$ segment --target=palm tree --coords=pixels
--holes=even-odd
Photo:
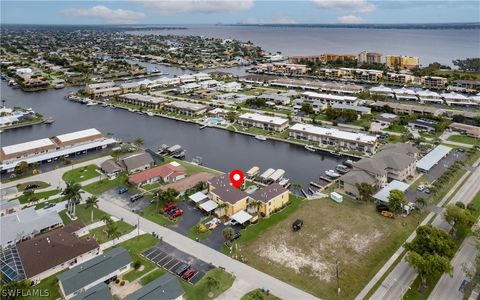
[[[222,232],[222,236],[223,236],[226,242],[231,242],[233,239],[235,233],[232,227],[226,227]]]
[[[359,193],[360,199],[365,202],[369,201],[375,192],[376,191],[376,187],[373,185],[369,184],[365,182],[360,183],[362,184],[356,184],[357,189]]]
[[[426,198],[420,197],[416,199],[416,203],[421,206],[424,207],[427,205],[427,200],[425,199]]]
[[[252,201],[248,203],[247,208],[247,209],[249,208],[253,208],[254,210],[254,212],[258,212],[258,211],[262,204],[262,202],[257,200],[258,201]]]
[[[91,195],[86,201],[85,209],[91,208],[91,221],[93,224],[93,214],[95,206],[97,209],[98,207],[98,202],[99,202],[98,198],[94,195]]]
[[[225,208],[228,207],[228,204],[224,202],[220,204],[219,204],[216,209],[216,211],[221,211],[221,214],[218,215],[223,216],[225,213]]]
[[[65,188],[62,192],[62,194],[67,202],[67,210],[71,217],[75,216],[75,205],[81,201],[81,194],[84,193],[81,189],[82,188],[80,184],[79,183],[71,182],[67,182]]]
[[[105,215],[100,219],[107,225],[113,223],[113,221],[109,215]]]
[[[210,293],[219,286],[219,281],[213,277],[209,276],[205,278],[205,283]]]
[[[144,142],[142,138],[138,137],[139,138],[136,138],[134,142],[135,146],[139,147],[143,145]]]

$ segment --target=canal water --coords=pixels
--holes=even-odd
[[[255,165],[260,167],[261,171],[271,168],[283,168],[286,172],[286,176],[293,182],[301,183],[306,190],[310,181],[319,181],[319,176],[324,176],[326,170],[334,169],[337,164],[341,163],[342,159],[307,151],[303,147],[282,142],[268,140],[260,141],[252,137],[214,128],[208,128],[200,130],[198,125],[159,117],[151,117],[134,113],[121,109],[104,108],[99,105],[95,106],[88,106],[66,100],[62,97],[76,88],[69,88],[29,93],[7,86],[6,81],[1,81],[1,98],[6,100],[6,107],[16,106],[29,107],[45,116],[53,117],[56,121],[50,125],[43,124],[30,127],[8,130],[0,134],[1,145],[4,146],[89,128],[96,128],[104,133],[113,133],[115,137],[125,141],[133,141],[140,136],[144,141],[144,147],[153,149],[157,149],[161,144],[181,144],[187,151],[186,161],[196,156],[202,156],[204,165],[216,169],[226,172],[237,168],[246,170]]]

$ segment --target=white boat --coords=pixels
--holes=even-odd
[[[336,166],[336,169],[339,173],[344,174],[348,172],[349,170],[349,168],[347,166],[340,164]]]
[[[264,141],[268,139],[264,136],[262,135],[257,135],[254,137],[258,140]]]
[[[86,106],[93,106],[98,105],[98,103],[90,101],[91,102],[86,103]]]
[[[154,116],[154,113],[150,112],[145,113],[149,116]]]
[[[283,179],[279,181],[279,183],[280,185],[285,186],[288,184],[289,180],[288,178],[283,178]]]
[[[346,160],[343,164],[346,166],[353,167],[353,163],[355,163],[351,160],[350,159]]]
[[[316,151],[315,148],[309,145],[305,145],[305,147],[304,148],[309,151],[314,152]]]
[[[329,170],[325,171],[325,174],[330,177],[332,178],[336,178],[340,177],[340,174],[337,173],[333,170]]]

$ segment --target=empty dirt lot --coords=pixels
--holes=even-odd
[[[383,217],[376,212],[373,204],[366,204],[345,200],[341,205],[327,199],[319,200],[305,201],[292,213],[284,220],[262,232],[257,238],[247,244],[240,245],[238,253],[244,256],[249,264],[284,281],[291,283],[324,299],[352,299],[416,227],[423,215],[416,213],[406,218],[398,217],[394,220]],[[340,297],[336,297],[336,263],[337,259],[339,263],[341,292]],[[291,225],[298,218],[305,222],[303,228],[297,232],[292,232]]]

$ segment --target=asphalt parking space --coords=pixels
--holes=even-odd
[[[199,209],[196,209],[194,205],[188,201],[182,201],[177,204],[178,208],[182,209],[184,213],[183,212],[182,218],[179,222],[174,225],[170,226],[169,228],[183,235],[187,235],[189,229],[194,226],[198,224],[202,219],[206,217]]]
[[[116,204],[131,211],[136,211],[134,212],[140,211],[151,204],[146,198],[142,198],[132,203],[129,198],[134,195],[131,191],[121,194],[118,193],[118,189],[114,188],[101,194],[100,198]]]

